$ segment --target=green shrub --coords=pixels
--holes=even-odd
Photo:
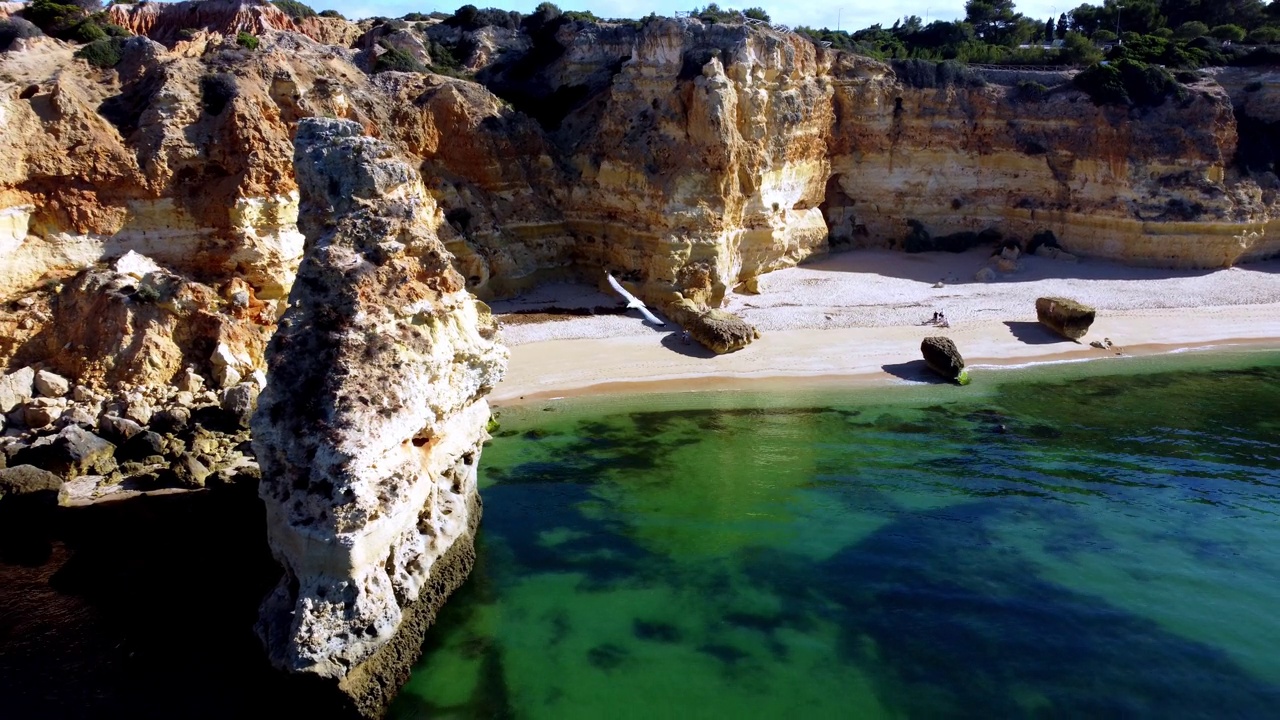
[[[108,37],[121,38],[125,38],[132,37],[132,33],[127,29],[121,26],[111,23],[104,23],[100,25]]]
[[[282,11],[287,15],[296,20],[308,18],[317,16],[316,11],[307,5],[297,0],[274,0],[272,4]]]
[[[259,38],[254,35],[247,32],[242,31],[237,34],[236,40],[236,44],[249,50],[256,50],[259,46],[260,42]]]
[[[228,104],[238,96],[238,88],[234,76],[226,73],[204,75],[201,79],[200,86],[203,106],[206,112],[215,116],[221,114]]]
[[[102,13],[92,17],[87,10],[75,4],[66,4],[54,2],[50,0],[34,0],[21,12],[24,18],[52,37],[76,42],[87,43],[107,37],[107,33],[96,19],[105,17]]]
[[[327,9],[319,12],[319,17],[341,19],[345,20],[346,18],[339,12],[335,10],[331,9]]]
[[[131,297],[136,301],[146,303],[153,303],[159,300],[161,296],[160,290],[151,285],[141,284]]]
[[[1018,82],[1015,96],[1019,101],[1026,102],[1041,102],[1046,99],[1049,93],[1049,88],[1043,84],[1032,81],[1024,81]]]
[[[74,5],[57,3],[50,0],[35,0],[22,10],[23,17],[34,24],[47,34],[57,37],[59,33],[66,31],[86,17],[87,13],[82,9]]]
[[[1254,81],[1245,85],[1244,88],[1245,92],[1257,92],[1263,89],[1264,85],[1261,81]]]
[[[1174,33],[1176,37],[1184,39],[1191,39],[1207,35],[1210,29],[1205,23],[1198,21],[1190,21],[1182,24],[1175,29]]]
[[[1109,104],[1129,104],[1129,97],[1119,70],[1115,65],[1096,63],[1077,74],[1073,80],[1075,86],[1090,96],[1095,103],[1100,105]]]
[[[425,72],[426,68],[411,55],[404,51],[386,44],[382,44],[385,52],[377,57],[372,72],[377,73],[389,71],[402,72]]]
[[[566,11],[561,14],[567,20],[581,22],[600,22],[600,18],[599,18],[589,11]]]
[[[1214,27],[1209,32],[1209,36],[1219,40],[1234,42],[1240,42],[1244,40],[1247,34],[1245,29],[1237,25],[1228,24]]]
[[[1265,26],[1256,29],[1249,33],[1247,38],[1250,43],[1259,44],[1272,44],[1280,42],[1280,28],[1273,26]]]
[[[189,41],[194,39],[198,33],[198,29],[192,28],[183,28],[178,31],[177,36],[179,40],[185,41]]]
[[[944,88],[953,86],[964,87],[981,87],[986,85],[985,78],[978,72],[961,63],[951,60],[939,62],[921,59],[908,59],[906,60],[894,60],[891,65],[898,79],[905,84],[918,89]]]
[[[1087,93],[1096,104],[1103,105],[1110,104],[1144,106],[1158,106],[1169,96],[1177,92],[1178,87],[1173,77],[1165,69],[1126,59],[1112,63],[1096,64],[1077,74],[1073,81],[1077,88]]]
[[[83,43],[89,43],[107,38],[108,36],[105,30],[97,24],[91,21],[84,21],[72,27],[66,34],[65,39]]]
[[[456,70],[462,68],[462,63],[456,51],[438,42],[430,42],[428,50],[432,60],[432,70],[438,73],[443,69]]]
[[[43,32],[33,23],[20,17],[15,17],[0,20],[0,52],[7,51],[14,41],[21,38],[29,38],[42,36]]]
[[[113,67],[119,63],[122,58],[123,40],[119,38],[104,38],[94,41],[81,48],[75,53],[75,57],[83,59],[92,66],[105,69]]]

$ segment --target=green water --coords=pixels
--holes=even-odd
[[[552,403],[502,412],[502,429],[482,457],[484,515],[475,574],[443,610],[418,666],[392,710],[393,717],[513,718],[1280,717],[1280,353],[1239,352],[1227,355],[1057,366],[1031,371],[977,372],[970,388],[913,385],[858,392],[808,391],[782,395],[692,394]]]

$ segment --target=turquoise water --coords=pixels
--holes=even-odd
[[[475,574],[445,609],[392,713],[397,718],[747,718],[1052,717],[1253,718],[1280,717],[1280,353],[1254,352],[975,374],[972,387],[922,386],[762,395],[696,394],[551,403],[501,412],[502,428],[482,457],[485,510]]]

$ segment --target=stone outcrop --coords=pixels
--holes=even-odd
[[[1036,311],[1039,322],[1062,336],[1072,340],[1078,340],[1086,335],[1096,316],[1095,309],[1072,299],[1057,297],[1043,297],[1036,300]]]
[[[270,544],[286,575],[264,603],[259,628],[273,663],[288,672],[322,677],[341,690],[350,706],[362,714],[377,714],[405,679],[436,608],[470,570],[473,532],[480,512],[475,473],[491,412],[484,397],[505,370],[507,351],[496,340],[497,325],[485,306],[468,293],[435,231],[444,219],[411,166],[388,144],[365,136],[357,123],[316,119],[301,122],[295,146],[307,251],[279,329],[268,350],[268,382],[253,420],[254,445],[263,474],[260,493],[266,505]]]
[[[965,362],[954,342],[950,338],[939,336],[931,336],[923,339],[920,349],[925,362],[929,368],[944,378],[962,385],[968,384],[969,380],[965,367]]]
[[[1070,86],[1069,74],[1050,74],[1039,81],[1062,87],[1042,100],[1024,100],[1015,87],[968,78],[923,82],[901,79],[885,63],[843,53],[831,61],[837,122],[830,139],[831,178],[824,208],[835,246],[879,246],[900,244],[909,236],[911,220],[935,235],[996,228],[1024,239],[1050,228],[1070,253],[1164,267],[1221,267],[1278,254],[1274,179],[1256,177],[1237,162],[1238,126],[1229,92],[1212,81],[1186,88],[1184,97],[1142,110],[1096,105]]]
[[[364,32],[358,25],[338,18],[315,17],[294,19],[266,0],[186,0],[172,3],[135,3],[113,4],[107,8],[109,21],[134,33],[170,45],[189,38],[193,31],[202,30],[211,33],[234,36],[241,31],[257,35],[275,31],[287,31],[301,33],[321,43],[349,46]]]
[[[689,299],[682,299],[669,307],[668,311],[673,319],[684,328],[691,338],[717,354],[725,354],[742,349],[760,336],[757,329],[739,317],[729,312],[715,308],[710,309],[699,306]]]

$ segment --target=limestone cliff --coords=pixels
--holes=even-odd
[[[172,3],[138,3],[112,4],[107,10],[109,21],[132,32],[171,46],[198,30],[216,34],[234,36],[241,31],[257,35],[273,31],[299,32],[322,43],[349,46],[365,32],[359,25],[338,18],[316,17],[294,19],[266,0],[185,0]]]
[[[435,230],[444,219],[414,171],[389,144],[365,137],[356,123],[313,118],[299,125],[295,166],[301,191],[307,250],[285,314],[268,351],[268,381],[252,425],[255,450],[264,474],[259,493],[266,504],[270,544],[286,575],[264,605],[260,629],[274,664],[291,672],[313,674],[334,681],[362,714],[377,714],[404,681],[435,610],[468,573],[473,556],[472,538],[480,511],[475,474],[490,412],[484,397],[505,371],[507,352],[495,339],[497,327],[486,307],[467,292]]]
[[[888,66],[848,54],[838,56],[832,65],[838,121],[831,135],[832,174],[825,206],[834,244],[882,245],[907,235],[905,220],[916,220],[935,235],[992,228],[1026,239],[1039,230],[1050,229],[1072,253],[1166,267],[1219,267],[1280,253],[1273,193],[1267,193],[1237,162],[1237,124],[1229,96],[1218,84],[1204,80],[1156,108],[1099,107],[1068,85],[1041,98],[1027,98],[1011,84],[960,82],[921,88],[898,81]],[[1070,82],[1066,74],[1040,76],[1047,84]]]
[[[730,288],[750,277],[796,263],[826,248],[826,228],[819,206],[823,198],[828,170],[826,139],[833,124],[831,90],[813,44],[795,35],[731,26],[663,20],[650,23],[613,51],[623,62],[602,92],[564,119],[558,133],[574,175],[573,190],[566,205],[565,216],[579,239],[578,256],[589,265],[620,268],[645,281],[641,290],[653,300],[670,302],[672,292],[715,307]],[[567,54],[570,69],[585,64],[571,52]],[[584,51],[582,40],[574,36],[571,50]]]

